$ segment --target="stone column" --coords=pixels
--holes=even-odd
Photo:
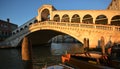
[[[32,46],[29,39],[26,37],[24,37],[22,44],[22,58],[24,66],[25,69],[33,69],[32,62]]]
[[[111,23],[111,21],[112,17],[108,17],[108,25],[112,24]]]
[[[96,18],[94,15],[93,20],[93,24],[95,24]]]

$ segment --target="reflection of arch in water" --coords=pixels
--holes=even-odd
[[[65,54],[66,52],[69,53],[73,54],[74,53],[82,53],[83,51],[83,47],[82,45],[81,47],[79,43],[75,44],[77,43],[52,43],[51,46],[51,53],[61,55],[61,54]]]

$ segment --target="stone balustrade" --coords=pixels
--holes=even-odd
[[[105,25],[91,24],[77,23],[61,22],[47,21],[43,22],[36,23],[30,26],[30,28],[36,26],[37,27],[39,27],[42,26],[40,27],[45,26],[56,26],[54,27],[58,26],[61,27],[59,26],[63,27],[63,26],[71,28],[69,27],[73,28],[71,27],[82,28],[88,28],[102,30],[111,31],[115,31],[120,32],[120,26],[115,26]]]
[[[73,35],[75,34],[70,33],[71,32],[76,32],[78,30],[83,30],[81,31],[88,30],[92,30],[93,31],[94,30],[108,32],[113,32],[111,31],[115,32],[120,33],[120,26],[105,25],[95,24],[90,24],[80,23],[76,23],[62,22],[49,21],[45,21],[43,22],[33,23],[31,26],[30,24],[28,28],[27,26],[27,28],[20,31],[10,37],[4,41],[5,42],[0,43],[0,45],[9,45],[11,42],[11,44],[16,42],[16,40],[19,44],[19,42],[23,37],[32,32],[33,32],[33,29],[35,31],[43,29],[49,29],[56,30],[64,32],[64,33],[68,31],[63,31],[61,30],[69,30],[68,33],[69,31],[70,36],[72,34]],[[79,35],[78,32],[77,35]],[[97,32],[96,34],[98,34]]]

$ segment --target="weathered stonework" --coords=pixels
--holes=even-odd
[[[110,10],[120,10],[120,0],[112,0],[112,1],[108,7],[107,9]]]

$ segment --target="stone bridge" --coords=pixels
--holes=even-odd
[[[79,41],[83,43],[84,38],[89,39],[89,43],[90,47],[94,47],[98,46],[100,41],[101,37],[104,37],[105,41],[105,44],[107,44],[110,42],[108,41],[115,42],[120,42],[120,6],[120,0],[112,0],[112,1],[106,10],[58,10],[51,5],[44,5],[38,9],[38,15],[12,32],[12,36],[7,39],[1,43],[0,42],[0,46],[4,45],[5,46],[10,46],[15,47],[21,44],[22,39],[26,36],[30,38],[28,39],[31,39],[33,45],[41,44],[44,43],[48,42],[51,38],[56,36],[59,35],[65,34],[69,35],[73,37]]]
[[[11,37],[6,40],[5,43],[7,45],[14,46],[12,47],[18,46],[18,45],[22,40],[25,36],[27,36],[32,40],[32,44],[36,44],[40,43],[38,44],[46,43],[52,38],[60,34],[65,34],[69,35],[73,37],[79,41],[83,43],[84,38],[85,38],[89,39],[90,47],[94,47],[98,46],[98,41],[102,38],[100,37],[104,37],[105,41],[105,45],[106,44],[110,41],[115,42],[120,42],[120,38],[117,37],[120,37],[120,27],[118,26],[102,25],[92,24],[76,23],[59,22],[51,21],[43,21],[45,22],[41,22],[35,23],[29,26],[29,28],[27,28],[23,31],[18,33]]]
[[[79,41],[83,43],[85,42],[83,42],[84,38],[85,38],[89,39],[90,47],[94,47],[98,46],[98,41],[102,38],[100,37],[104,37],[105,41],[105,45],[106,44],[110,41],[115,42],[120,42],[120,38],[117,37],[120,37],[120,27],[118,26],[101,25],[86,24],[82,23],[81,24],[77,23],[72,23],[62,22],[46,21],[45,22],[41,22],[31,25],[29,29],[31,33],[32,32],[35,32],[41,30],[39,31],[44,30],[55,31],[50,33],[54,36],[50,37],[52,36],[48,37],[51,38],[57,35],[54,34],[54,32],[59,32],[65,34],[66,34],[73,37]],[[46,36],[50,36],[48,35],[50,34],[46,35]],[[45,36],[44,39],[46,39]]]

